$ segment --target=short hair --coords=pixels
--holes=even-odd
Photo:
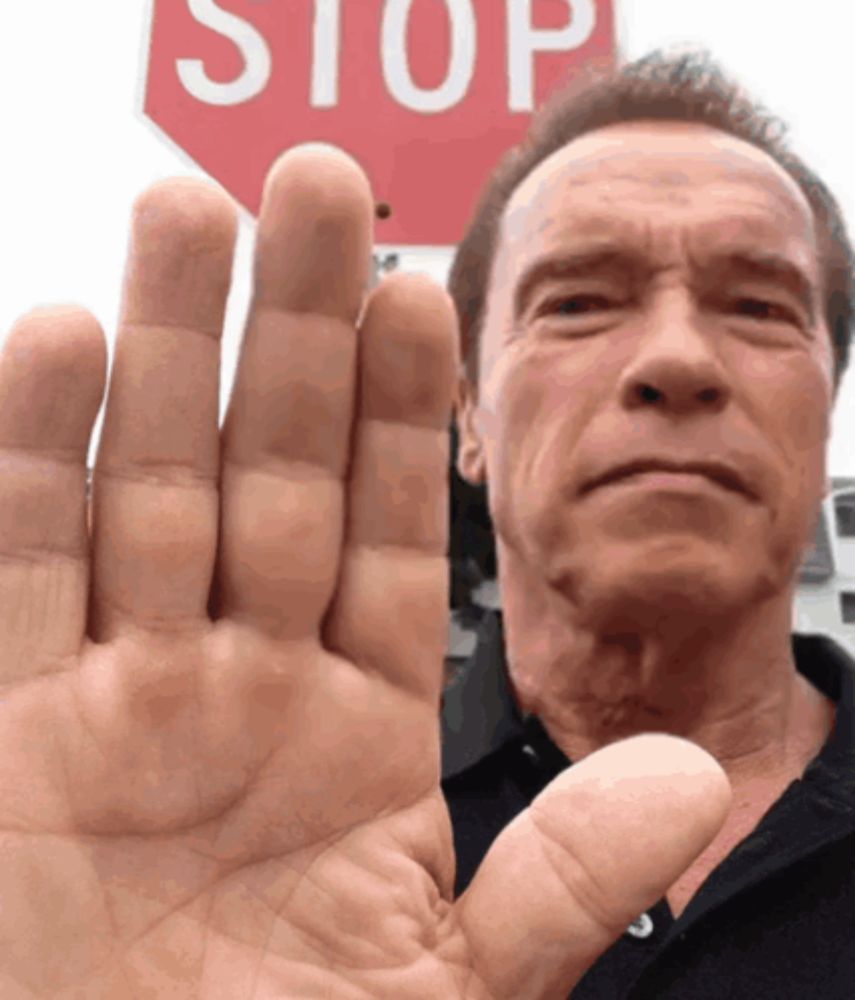
[[[746,141],[768,153],[797,183],[810,204],[817,225],[818,247],[823,285],[824,313],[833,345],[835,391],[847,366],[855,305],[855,258],[839,205],[825,184],[791,151],[786,141],[786,126],[742,90],[704,50],[669,55],[660,50],[620,67],[597,65],[557,91],[534,116],[525,139],[505,154],[488,180],[450,269],[448,287],[456,308],[460,328],[461,352],[469,382],[477,387],[480,343],[489,283],[505,208],[520,183],[544,160],[581,135],[614,124],[651,120],[705,124]]]

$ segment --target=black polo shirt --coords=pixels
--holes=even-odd
[[[664,897],[636,920],[572,991],[572,1000],[773,1000],[816,998],[846,1000],[855,999],[855,662],[828,637],[799,635],[792,637],[797,669],[820,691],[837,704],[835,727],[820,753],[768,811],[753,832],[737,846],[711,874],[676,921]],[[488,612],[479,630],[478,645],[470,661],[445,691],[442,710],[443,790],[451,813],[458,866],[455,895],[464,890],[497,834],[570,762],[534,716],[520,717],[508,684],[500,612]]]

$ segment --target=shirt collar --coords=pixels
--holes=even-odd
[[[496,752],[512,740],[522,738],[536,720],[520,713],[512,695],[505,656],[502,615],[500,610],[488,610],[482,620],[474,652],[444,693],[441,717],[442,741],[442,779],[451,778]],[[840,782],[841,765],[845,760],[852,764],[855,775],[855,661],[828,636],[796,634],[791,638],[797,670],[837,706],[835,725],[822,751],[805,772],[805,778],[837,789],[837,798],[843,798],[855,812],[855,777],[846,782]]]

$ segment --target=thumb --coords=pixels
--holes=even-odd
[[[719,830],[730,808],[730,785],[722,769],[708,753],[686,740],[661,734],[631,738],[604,748],[558,776],[496,839],[467,890],[455,904],[475,971],[493,997],[520,1000],[563,1000],[596,958],[620,936],[632,920],[659,899]]]

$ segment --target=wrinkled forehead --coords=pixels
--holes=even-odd
[[[704,124],[662,122],[638,122],[611,126],[585,134],[557,151],[535,168],[513,193],[503,216],[497,266],[501,258],[518,260],[521,253],[567,237],[575,225],[608,227],[609,217],[618,222],[642,221],[645,225],[667,227],[671,222],[690,234],[694,227],[702,234],[745,221],[761,239],[800,244],[817,267],[815,222],[810,205],[797,183],[773,158],[757,147]]]

